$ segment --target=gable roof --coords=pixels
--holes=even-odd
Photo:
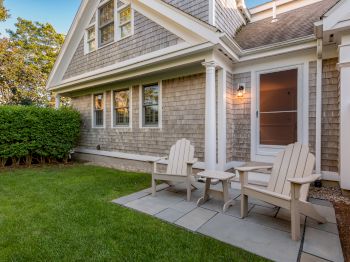
[[[131,5],[132,8],[143,15],[184,40],[184,43],[177,45],[178,49],[188,49],[188,52],[192,52],[188,47],[196,47],[202,45],[206,48],[204,44],[208,43],[214,45],[220,42],[220,38],[222,34],[218,29],[199,19],[161,0],[121,0],[124,2]],[[63,79],[64,74],[72,58],[84,35],[85,31],[98,7],[99,1],[93,0],[83,0],[76,16],[52,71],[47,84],[47,88],[51,90],[57,90],[65,86],[75,83],[87,81],[86,76],[80,74],[79,79]],[[124,62],[113,64],[113,68],[107,67],[100,70],[96,70],[90,73],[96,78],[100,76],[107,71],[112,74],[114,69],[120,70],[120,66],[127,70],[127,68]],[[174,50],[172,49],[167,51],[173,53],[181,50]],[[161,53],[156,56],[166,55],[166,54]],[[134,64],[137,62],[129,61]],[[144,60],[140,65],[145,63]]]
[[[294,40],[314,35],[314,23],[320,20],[324,13],[337,3],[339,0],[324,0],[319,2],[277,15],[277,22],[272,22],[272,17],[266,18],[246,25],[236,34],[235,39],[236,41],[242,49],[251,49]]]

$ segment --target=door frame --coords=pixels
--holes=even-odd
[[[308,120],[309,122],[308,111],[309,85],[308,84],[308,64],[301,63],[303,64],[289,64],[271,68],[265,68],[256,71],[252,71],[252,88],[251,92],[252,97],[251,118],[251,158],[253,161],[266,162],[273,162],[276,155],[280,152],[285,149],[285,146],[270,146],[268,145],[260,146],[260,117],[257,117],[257,110],[260,114],[260,75],[268,73],[272,73],[294,69],[298,69],[297,103],[297,134],[297,141],[303,143],[308,143]]]

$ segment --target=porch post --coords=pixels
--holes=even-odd
[[[350,127],[350,34],[342,35],[341,44],[339,47],[339,62],[338,66],[340,73],[340,81],[339,85],[340,93],[340,154],[340,172],[341,188],[346,190],[350,190],[350,163],[349,159],[350,153],[350,137],[349,133]]]
[[[55,109],[59,109],[60,107],[61,99],[61,95],[60,94],[56,94],[55,99]]]
[[[220,171],[225,171],[226,161],[227,156],[226,155],[226,100],[226,70],[223,68],[218,70],[218,103],[217,107],[218,113],[218,135],[217,133],[218,139],[218,167]]]
[[[210,61],[208,62],[204,62],[203,65],[206,69],[206,81],[205,104],[205,160],[206,170],[216,170],[216,87],[215,89],[216,82],[215,78],[216,72],[216,65],[214,61]]]

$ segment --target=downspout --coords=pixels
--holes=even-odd
[[[321,174],[321,153],[322,147],[321,149],[322,131],[322,69],[323,65],[322,56],[323,41],[321,38],[317,39],[317,62],[316,89],[316,141],[315,145],[316,161],[316,172],[317,174]]]

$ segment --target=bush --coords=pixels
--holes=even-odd
[[[50,108],[27,107],[19,106],[0,106],[0,166],[4,166],[11,160],[13,165],[18,165],[23,162],[30,166],[34,161],[40,163],[56,161],[67,161],[70,152],[74,147],[79,137],[80,127],[80,114],[75,110],[68,108],[62,108],[58,110]]]

